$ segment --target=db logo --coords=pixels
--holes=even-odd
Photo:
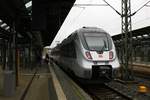
[[[99,54],[99,57],[102,58],[104,56],[101,54]]]

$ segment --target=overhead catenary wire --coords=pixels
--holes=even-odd
[[[144,7],[149,5],[146,4],[150,3],[150,0],[147,2],[142,6],[133,13],[130,15],[133,16],[134,15],[142,9]]]
[[[109,6],[106,4],[74,4],[74,6],[79,6],[77,7],[84,6]]]
[[[145,7],[150,7],[150,5],[148,5],[146,4],[150,3],[150,0],[147,2],[138,9],[136,11],[130,15],[128,16],[133,16],[134,15],[138,12],[144,7],[147,6]],[[117,12],[120,16],[124,16],[111,5],[105,0],[102,0],[115,11],[116,11],[116,14]]]
[[[110,5],[107,1],[103,0],[103,1],[115,11],[117,12],[115,13],[119,13],[117,14],[121,15],[121,13],[115,9],[112,5]]]
[[[80,13],[74,18],[73,23],[75,23],[75,22],[83,12],[85,10],[85,6]]]
[[[145,5],[146,7],[150,7],[150,5]]]
[[[74,4],[73,6],[81,7],[84,6],[110,6],[115,12],[121,16],[124,16],[111,5],[105,0],[102,0],[107,4]],[[133,16],[134,15],[144,7],[147,6],[145,7],[150,7],[150,5],[146,5],[149,3],[150,3],[150,0],[147,2],[138,9],[133,13],[130,15],[128,16]]]
[[[70,27],[74,25],[74,24],[81,15],[86,8],[87,7],[83,7],[77,6],[80,8],[81,8],[83,9],[79,12],[80,13],[75,16],[74,17],[71,22],[71,23]],[[69,29],[65,29],[64,31],[68,30]],[[63,34],[60,34],[61,37]],[[73,7],[74,7],[74,6],[73,5]],[[75,7],[76,7],[76,6],[75,5]],[[60,41],[59,40],[59,42],[60,42]]]

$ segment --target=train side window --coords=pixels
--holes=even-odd
[[[75,58],[76,58],[75,45],[73,40],[69,45],[68,47],[69,51],[68,49],[69,53],[68,51],[68,57]]]
[[[68,49],[67,45],[63,45],[61,48],[61,55],[65,57],[69,56],[68,55],[67,53],[68,51],[67,47]]]
[[[74,41],[73,41],[69,43],[64,45],[61,47],[61,51],[59,52],[61,52],[61,56],[73,58],[76,58],[76,54]]]

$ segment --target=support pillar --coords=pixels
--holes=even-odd
[[[131,25],[132,27],[131,22],[131,5],[130,0],[122,0],[122,17],[121,15],[122,19],[122,32],[123,48],[123,62],[122,66],[123,68],[122,79],[125,80],[131,80],[133,79],[132,74],[132,70],[131,72],[132,68],[132,35],[131,31],[132,29]],[[129,68],[129,61],[131,65]],[[130,33],[130,36],[128,36],[128,33]]]

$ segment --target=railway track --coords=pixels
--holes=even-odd
[[[148,64],[147,64],[133,63],[132,65],[133,69],[131,70],[133,70],[133,74],[134,76],[146,79],[150,79],[150,65]]]
[[[110,88],[107,84],[103,84],[99,85],[100,84],[93,84],[95,85],[91,84],[90,85],[86,85],[86,87],[84,84],[83,88],[93,99],[94,100],[132,100],[130,97],[126,96],[125,95],[120,93],[120,92],[117,91],[112,88]]]
[[[141,99],[146,100],[150,100],[150,98],[149,93],[144,94],[144,97],[142,94],[138,94],[138,84],[141,84],[142,81],[142,84],[146,84],[144,78],[142,77],[149,76],[150,74],[150,72],[148,76],[147,74],[149,73],[146,73],[141,70],[140,69],[141,73],[140,74],[139,72],[137,77],[137,70],[136,73],[136,81],[132,83],[127,84],[116,81],[118,80],[110,82],[106,84],[87,84],[83,82],[83,83],[76,79],[72,73],[67,73],[68,75],[69,76],[84,90],[94,99],[92,100],[143,100]],[[142,68],[145,66],[143,65],[139,65],[135,68]],[[146,66],[146,68],[150,68],[150,67]],[[142,78],[139,79],[139,77],[140,77]],[[149,82],[146,83],[149,84]],[[134,66],[136,66],[135,64]],[[137,78],[138,77],[138,81]],[[143,73],[145,74],[142,74]]]
[[[137,82],[129,83],[127,81],[127,85],[126,83],[123,83],[119,81],[115,80],[105,84],[99,84],[91,83],[87,84],[83,82],[82,84],[78,79],[77,81],[76,77],[72,77],[74,76],[69,74],[67,75],[70,76],[79,86],[93,98],[93,100],[150,100],[150,95],[149,93],[141,94],[138,92],[138,87],[141,81],[145,83],[145,82],[142,78],[137,80]],[[146,83],[149,84],[149,83],[150,82]]]
[[[146,64],[136,64],[134,63],[132,64],[133,68],[134,71],[143,72],[150,73],[150,69],[149,71],[150,67],[150,65]]]
[[[134,90],[134,88],[130,88],[124,84],[124,86],[122,83],[122,85],[117,82],[111,82],[107,84],[100,84],[102,85],[96,84],[90,84],[81,86],[93,99],[94,100],[141,100],[137,98],[136,99],[137,90]],[[134,69],[134,72],[136,76],[141,77],[146,77],[150,78],[149,76],[150,74],[149,72],[145,72],[145,71],[145,67],[146,69],[150,69],[150,66],[146,65],[147,66],[135,64],[133,65],[136,69]],[[140,68],[140,72],[138,69],[138,68]],[[144,70],[141,70],[143,68]],[[147,98],[146,100],[148,100]]]

